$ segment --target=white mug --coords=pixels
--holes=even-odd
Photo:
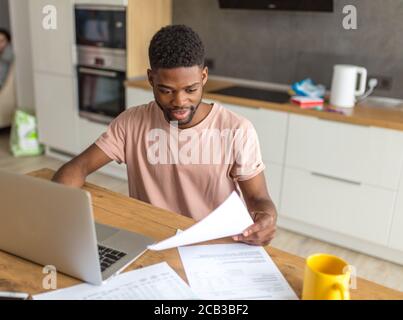
[[[365,68],[351,65],[335,65],[334,68],[332,83],[331,87],[330,104],[333,106],[343,108],[354,108],[356,101],[356,97],[364,94],[366,90],[367,71]],[[361,76],[359,85],[357,90],[357,82],[358,74],[362,75]]]

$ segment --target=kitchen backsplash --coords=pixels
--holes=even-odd
[[[219,8],[218,0],[173,0],[173,24],[185,23],[195,29],[201,36],[206,46],[208,58],[213,59],[214,67],[210,72],[216,75],[287,84],[309,77],[329,88],[334,64],[341,63],[355,64],[366,67],[370,76],[383,76],[391,84],[389,90],[377,90],[374,94],[381,96],[403,98],[403,0],[335,0],[335,11],[330,13],[291,12],[246,10],[224,10]],[[356,6],[358,15],[358,30],[344,30],[342,23],[344,16],[343,7],[350,4]]]

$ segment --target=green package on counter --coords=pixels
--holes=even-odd
[[[16,110],[14,117],[11,132],[10,142],[10,146],[12,154],[16,157],[25,156],[34,156],[42,154],[44,150],[44,146],[39,143],[37,131],[37,122],[35,116],[21,110]]]

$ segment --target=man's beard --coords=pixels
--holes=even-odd
[[[162,111],[167,122],[175,122],[179,125],[177,126],[185,125],[189,124],[192,121],[195,114],[202,101],[202,100],[199,101],[197,105],[189,106],[191,107],[182,108],[178,107],[170,108],[165,109],[156,98],[155,100],[158,106]],[[176,110],[187,110],[187,108],[190,112],[187,118],[179,120],[174,118],[171,114],[171,111]]]

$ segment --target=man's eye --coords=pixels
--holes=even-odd
[[[159,89],[160,93],[165,94],[169,94],[172,92],[169,90]]]
[[[191,93],[193,93],[197,91],[197,89],[187,89],[186,92]]]

